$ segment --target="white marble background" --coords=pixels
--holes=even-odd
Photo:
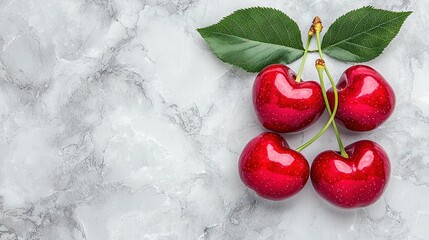
[[[429,239],[429,84],[428,1],[420,0],[365,1],[303,0],[242,1],[218,0],[0,0],[0,239],[78,239],[99,240],[122,239],[249,239]],[[343,13],[368,4],[395,11],[410,10],[414,11],[397,37],[379,58],[369,63],[383,74],[396,91],[398,100],[396,111],[388,122],[370,134],[342,133],[346,143],[365,138],[375,140],[386,148],[390,155],[393,169],[390,184],[380,201],[368,208],[346,211],[329,206],[318,197],[309,183],[297,197],[281,202],[270,202],[257,197],[240,182],[237,171],[238,156],[247,141],[263,131],[256,120],[251,103],[251,89],[255,75],[220,62],[213,55],[195,29],[212,24],[236,9],[253,6],[270,6],[283,10],[306,31],[313,17],[319,13],[326,26]],[[310,161],[320,151],[337,148],[333,133],[329,131],[319,142],[304,152]],[[325,115],[316,125],[304,133],[286,136],[291,146],[296,147],[316,133],[326,120]],[[327,59],[331,72],[337,78],[348,65]],[[317,55],[311,54],[303,78],[316,79],[313,63]],[[291,66],[298,69],[298,61]]]

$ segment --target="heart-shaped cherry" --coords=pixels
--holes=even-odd
[[[354,208],[367,206],[375,202],[381,196],[387,185],[390,173],[390,163],[387,155],[384,149],[379,145],[374,142],[367,140],[364,140],[353,143],[345,148],[349,158],[345,158],[339,155],[339,153],[332,151],[326,151],[319,154],[312,163],[311,172],[311,180],[314,188],[322,197],[332,204],[344,208]]]
[[[316,121],[321,115],[325,107],[322,93],[320,85],[316,82],[312,81],[300,82],[295,82],[296,75],[291,69],[284,65],[280,64],[273,64],[263,69],[256,78],[253,88],[253,101],[256,114],[261,124],[266,128],[273,131],[287,133],[301,131]]]
[[[337,85],[339,98],[338,109],[335,119],[341,125],[348,129],[355,131],[369,131],[374,129],[387,120],[393,112],[395,105],[395,96],[392,88],[378,72],[370,67],[363,65],[357,65],[349,68],[343,73]],[[333,107],[334,101],[333,89],[332,88],[327,91],[327,94],[331,108]]]
[[[281,200],[292,196],[300,191],[305,185],[309,176],[309,164],[303,155],[289,147],[286,141],[279,134],[273,133],[262,133],[250,141],[245,147],[240,157],[239,164],[239,174],[244,184],[255,191],[260,196],[272,200]]]

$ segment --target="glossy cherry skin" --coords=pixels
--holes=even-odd
[[[386,188],[390,174],[390,163],[387,154],[383,148],[374,142],[367,140],[364,140],[353,143],[345,148],[349,158],[342,157],[339,153],[332,151],[326,151],[319,154],[312,163],[311,172],[311,179],[313,186],[320,196],[332,204],[344,208],[352,208],[365,207],[373,203],[378,200]]]
[[[295,82],[296,75],[291,69],[284,65],[280,64],[273,64],[263,69],[256,78],[253,88],[253,102],[255,111],[259,121],[265,128],[277,132],[288,133],[301,131],[315,122],[321,115],[325,107],[322,93],[320,85],[316,82],[312,81],[300,82]]]
[[[357,65],[349,68],[343,73],[337,85],[338,91],[338,110],[335,118],[338,123],[348,129],[354,131],[369,131],[375,129],[389,118],[393,112],[395,105],[395,95],[393,89],[383,77],[382,75],[370,67],[363,65]],[[334,105],[334,99],[333,90],[332,88],[327,91],[327,95],[332,109]]]
[[[250,141],[245,147],[239,159],[239,175],[244,184],[255,191],[261,197],[272,200],[281,200],[292,196],[300,191],[305,185],[309,177],[309,164],[303,155],[289,147],[287,143],[279,134],[273,133],[263,133]]]

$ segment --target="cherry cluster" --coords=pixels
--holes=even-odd
[[[291,197],[300,191],[310,178],[314,188],[319,195],[333,205],[345,208],[365,207],[378,200],[386,188],[390,173],[390,164],[387,153],[379,144],[369,140],[358,141],[344,147],[336,124],[351,131],[362,132],[374,130],[387,120],[393,112],[395,105],[395,96],[392,88],[379,72],[366,65],[357,65],[347,68],[335,85],[324,61],[320,45],[319,35],[322,30],[320,19],[316,18],[309,32],[308,42],[316,35],[320,57],[316,64],[320,82],[301,80],[302,63],[298,75],[285,65],[275,64],[266,67],[257,75],[253,88],[253,106],[261,126],[273,132],[265,132],[252,139],[245,147],[239,159],[239,174],[244,184],[255,191],[259,196],[272,200],[281,200]],[[309,127],[319,119],[325,109],[330,115],[330,119],[322,130],[313,138],[295,150],[291,149],[285,140],[279,133],[297,133]],[[340,151],[327,150],[317,155],[310,166],[307,160],[300,152],[319,138],[331,124],[334,128]],[[332,87],[326,91],[323,80],[325,73],[330,80]],[[303,59],[304,64],[307,49]]]

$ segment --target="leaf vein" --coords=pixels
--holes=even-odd
[[[283,46],[284,45],[286,44],[283,41],[283,40],[278,33],[276,29],[273,25],[268,17],[259,10],[261,9],[258,9],[258,12],[266,19],[270,26],[274,31],[276,35],[277,35],[279,39]]]
[[[401,17],[403,16],[401,15],[402,16],[398,16],[388,21],[377,25],[371,28],[366,31],[364,31],[358,34],[347,38],[333,44],[325,48],[331,48],[335,46],[344,42],[346,42],[351,39],[355,38],[360,35],[365,33],[370,32],[376,29],[380,26],[386,25],[396,20]]]

